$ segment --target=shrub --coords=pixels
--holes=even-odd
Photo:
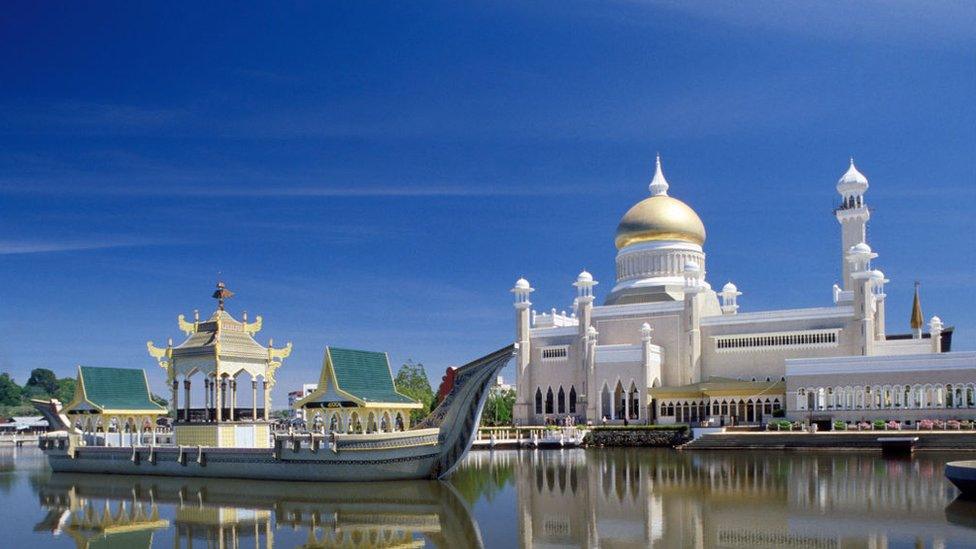
[[[872,423],[873,428],[876,430],[884,430],[886,426],[886,424],[884,420],[874,420]]]
[[[785,408],[781,408],[773,410],[772,415],[775,418],[784,418],[785,416],[785,412],[786,412]]]
[[[833,429],[837,431],[842,431],[847,430],[847,426],[846,422],[840,421],[838,420],[833,422]]]
[[[783,419],[778,420],[774,420],[770,421],[767,425],[767,430],[774,431],[788,431],[792,430],[793,425],[790,421]]]

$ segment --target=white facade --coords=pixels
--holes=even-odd
[[[914,333],[888,337],[885,328],[885,275],[871,266],[877,255],[864,240],[870,213],[864,198],[869,182],[852,164],[835,186],[841,201],[834,213],[841,227],[840,237],[842,253],[838,283],[833,286],[833,302],[822,307],[740,313],[740,290],[730,281],[717,293],[706,279],[705,227],[692,209],[669,195],[659,158],[648,198],[635,205],[623,218],[617,231],[616,281],[602,305],[595,304],[597,281],[585,270],[577,278],[572,312],[535,312],[529,297],[535,289],[523,278],[513,288],[518,346],[516,422],[534,425],[572,415],[578,422],[671,421],[698,421],[719,415],[738,421],[758,422],[773,411],[794,406],[783,387],[790,374],[786,364],[798,359],[930,355],[942,352],[943,323],[934,316],[927,334],[913,325]],[[913,373],[921,384],[931,371],[924,367]],[[751,409],[747,417],[738,410]]]

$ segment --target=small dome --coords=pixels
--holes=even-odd
[[[884,280],[884,275],[882,271],[878,270],[874,270],[870,271],[870,278],[876,280]]]
[[[590,273],[585,270],[584,270],[578,275],[577,282],[591,282],[593,281],[593,277]]]
[[[862,242],[851,247],[849,251],[850,254],[865,255],[872,253],[872,249],[866,243]]]
[[[738,290],[735,284],[734,285],[731,281],[729,282],[723,286],[722,292],[725,293],[734,293],[738,291]]]
[[[528,281],[524,278],[521,278],[516,281],[515,285],[515,289],[522,290],[526,290],[530,289],[530,285]]]
[[[868,186],[868,179],[858,170],[854,164],[853,158],[851,158],[850,165],[847,171],[842,175],[837,184],[837,190],[842,193],[853,190],[859,190],[863,192]]]

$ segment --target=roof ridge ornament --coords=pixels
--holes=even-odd
[[[212,297],[218,300],[218,310],[222,311],[225,309],[224,304],[225,300],[230,298],[234,296],[234,292],[233,292],[228,289],[223,281],[218,281],[216,285],[216,291],[212,295]]]
[[[669,185],[663,173],[660,154],[656,154],[655,173],[649,188],[652,196],[667,196],[667,192],[669,188]]]

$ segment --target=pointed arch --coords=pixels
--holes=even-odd
[[[543,414],[543,402],[541,388],[537,387],[537,390],[535,396],[535,414]]]
[[[554,397],[553,392],[551,387],[548,387],[545,400],[545,413],[550,414],[554,413]]]
[[[576,413],[577,409],[577,395],[574,384],[570,389],[569,398],[569,413]]]
[[[614,405],[614,419],[621,419],[626,417],[626,395],[621,381],[618,379],[613,395]]]
[[[601,393],[601,418],[612,419],[613,415],[612,410],[612,403],[610,391],[608,386],[605,381]]]
[[[635,382],[632,379],[628,393],[629,418],[633,420],[640,419],[640,394]]]
[[[560,386],[557,395],[557,411],[560,415],[566,413],[566,408],[565,404],[566,404],[565,394],[564,390],[562,386]]]

